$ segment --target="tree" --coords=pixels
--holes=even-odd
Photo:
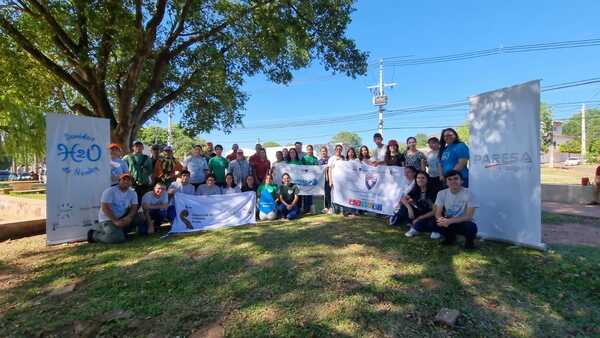
[[[580,140],[576,139],[572,140],[570,140],[563,144],[559,145],[560,152],[565,153],[571,154],[574,153],[580,153],[581,151],[581,144]]]
[[[429,137],[425,134],[421,133],[419,133],[415,135],[415,137],[417,141],[417,147],[422,148],[427,146],[427,141]]]
[[[540,118],[541,124],[540,137],[541,137],[540,144],[540,148],[542,153],[546,153],[551,145],[553,138],[553,122],[552,118],[553,112],[551,108],[546,103],[542,103],[540,109]]]
[[[360,136],[356,133],[345,131],[340,131],[342,132],[338,132],[331,140],[331,143],[338,144],[342,144],[355,148],[358,152],[357,148],[361,146],[362,142],[362,140]]]
[[[190,135],[217,128],[227,131],[241,122],[243,108],[247,97],[241,88],[246,77],[261,73],[274,83],[288,83],[292,78],[292,71],[306,67],[318,59],[328,71],[343,73],[352,77],[365,73],[367,54],[358,50],[354,41],[345,36],[354,0],[246,0],[234,1],[212,0],[153,0],[118,1],[16,0],[0,5],[0,35],[37,61],[36,71],[51,74],[62,86],[57,86],[69,110],[79,114],[110,119],[112,141],[122,144],[130,144],[141,127],[169,103],[173,102],[182,108],[182,124]]]
[[[458,135],[461,140],[462,141],[468,144],[469,143],[470,133],[470,129],[469,131],[470,126],[468,122],[469,121],[466,121],[456,129]]]
[[[588,160],[594,161],[594,153],[592,150],[592,146],[595,140],[600,139],[600,109],[591,109],[586,111],[586,147],[589,154]],[[562,133],[580,140],[581,138],[581,112],[575,114],[567,121],[562,126]]]
[[[173,142],[174,154],[177,158],[182,159],[189,153],[195,144],[206,145],[206,140],[199,138],[193,138],[187,135],[182,127],[176,126],[173,129]],[[145,145],[158,144],[162,146],[166,145],[168,140],[168,130],[165,128],[156,126],[147,127],[141,128],[138,134],[138,137]]]
[[[281,145],[276,142],[272,141],[267,141],[262,144],[263,147],[278,147]]]

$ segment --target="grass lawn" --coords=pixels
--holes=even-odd
[[[554,168],[545,167],[545,166],[541,168],[541,179],[542,183],[547,184],[572,184],[581,185],[581,177],[588,177],[592,180],[595,174],[595,168],[599,165],[585,164],[581,165],[572,167],[566,167],[562,168],[558,167]]]
[[[162,240],[157,236],[136,239],[123,245],[82,244],[44,247],[45,235],[0,244],[0,336],[72,335],[76,332],[92,335],[126,336],[211,334],[215,336],[248,337],[273,336],[308,337],[487,336],[600,336],[600,248],[557,246],[546,252],[489,242],[482,243],[479,251],[465,252],[459,247],[443,247],[423,236],[411,239],[405,238],[402,230],[385,226],[382,219],[364,218],[349,220],[336,216],[310,216],[293,222],[276,222],[219,230],[199,235],[174,237]],[[456,309],[462,312],[454,329],[433,322],[436,313],[443,307]],[[49,296],[48,291],[76,282],[75,290],[60,296]]]

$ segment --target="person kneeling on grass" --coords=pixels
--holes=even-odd
[[[282,174],[282,184],[279,188],[279,197],[280,203],[278,206],[278,210],[281,216],[289,220],[298,218],[300,210],[298,205],[299,201],[299,190],[298,186],[291,182],[291,176],[287,173]]]
[[[435,231],[443,235],[445,239],[439,244],[446,245],[450,245],[456,242],[456,234],[465,236],[465,249],[475,249],[474,241],[477,234],[477,227],[473,220],[475,210],[478,206],[471,193],[468,188],[463,187],[463,181],[461,172],[452,170],[446,173],[445,177],[448,188],[443,190],[438,193],[434,207],[434,217],[420,220],[413,225],[417,231],[422,232]]]
[[[142,198],[142,207],[145,220],[148,227],[148,233],[151,234],[158,231],[162,223],[165,219],[167,215],[167,209],[169,205],[168,196],[165,185],[161,183],[157,183],[154,187],[152,191],[146,193]]]
[[[415,177],[418,169],[409,166],[404,168],[404,174],[407,184],[400,193],[401,197],[396,210],[395,214],[389,217],[388,221],[389,225],[393,226],[397,226],[408,223],[412,220],[409,217],[407,205],[409,204],[407,199],[409,191],[412,191],[415,186]]]
[[[278,189],[277,185],[273,183],[273,177],[270,173],[265,176],[265,181],[258,187],[257,192],[257,203],[259,211],[259,220],[275,220],[277,217],[277,212],[276,205]]]
[[[171,225],[176,217],[175,198],[175,193],[181,193],[185,194],[194,195],[195,193],[195,189],[194,185],[190,182],[191,174],[189,170],[184,170],[179,174],[179,178],[169,186],[167,192],[170,200],[169,205],[167,209],[167,217]]]
[[[138,213],[138,201],[136,192],[131,188],[132,182],[131,176],[127,173],[120,175],[118,185],[108,188],[102,193],[101,200],[101,207],[99,213],[99,228],[96,230],[89,230],[87,234],[88,242],[115,243],[121,243],[126,241],[128,232],[138,227],[138,233],[143,235],[147,234],[147,228],[142,218]]]
[[[418,171],[415,179],[416,183],[414,187],[402,201],[403,204],[407,210],[410,221],[410,224],[414,224],[424,219],[430,218],[434,216],[433,206],[436,200],[438,191],[435,187],[433,180],[425,171]],[[412,237],[420,233],[412,225],[410,230],[404,234],[407,237]],[[440,239],[440,234],[432,230],[430,237],[432,239]]]

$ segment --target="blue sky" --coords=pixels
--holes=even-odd
[[[597,16],[600,11],[600,1],[464,1],[426,1],[412,2],[393,0],[358,0],[348,34],[361,49],[370,52],[370,63],[382,58],[404,55],[415,57],[430,57],[511,45],[600,38],[600,24]],[[323,143],[329,141],[334,134],[342,130],[359,131],[377,128],[377,117],[367,120],[344,120],[319,126],[294,127],[292,122],[310,119],[348,115],[375,111],[367,85],[376,84],[378,73],[377,65],[370,66],[368,75],[354,79],[328,73],[317,62],[312,67],[296,72],[294,81],[287,86],[270,83],[261,76],[249,79],[244,87],[251,97],[246,105],[244,124],[248,127],[289,121],[291,128],[266,129],[250,129],[236,128],[228,135],[218,131],[199,136],[230,148],[232,142],[251,149],[259,136],[261,141],[273,140],[282,144],[289,144],[298,139],[307,143]],[[388,109],[455,102],[479,93],[535,79],[542,79],[542,86],[600,76],[600,46],[515,54],[507,54],[463,61],[405,67],[385,67],[385,82],[396,82],[397,86],[386,93],[389,97]],[[394,138],[401,140],[416,133],[437,134],[442,127],[460,125],[465,119],[468,107],[451,111],[427,112],[390,117],[385,120],[385,127],[401,127],[410,129],[384,131],[384,139]],[[596,84],[543,93],[542,101],[550,103],[578,101],[600,100],[600,85]],[[576,110],[575,106],[556,106],[555,118],[568,117]],[[358,133],[367,145],[371,145],[373,130]]]

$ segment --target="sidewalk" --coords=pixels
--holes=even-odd
[[[600,218],[600,206],[592,206],[576,204],[569,204],[554,202],[550,202],[542,201],[542,210],[551,213],[563,214],[570,215],[588,217]]]

